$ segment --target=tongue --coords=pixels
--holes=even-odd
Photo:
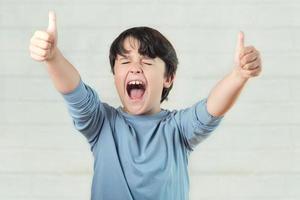
[[[130,97],[133,99],[138,99],[142,98],[143,94],[144,94],[144,90],[140,89],[131,89],[130,93]]]

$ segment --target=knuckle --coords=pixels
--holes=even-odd
[[[43,31],[37,30],[39,31],[36,31],[34,35],[37,37],[41,37],[42,34],[43,36]]]
[[[47,55],[47,51],[43,50],[41,52],[41,56],[44,57],[48,56]]]
[[[46,49],[48,45],[46,44],[48,43],[40,43],[41,48]]]
[[[244,71],[245,70],[248,70],[249,65],[247,64],[243,66]]]
[[[248,54],[246,57],[246,58],[248,62],[252,61],[255,57],[256,56],[252,54]]]
[[[258,72],[251,72],[251,76],[255,76],[257,73]]]
[[[248,58],[245,56],[241,61],[242,64],[245,65],[248,63]]]
[[[257,57],[260,57],[261,54],[258,50],[257,53]]]
[[[251,52],[254,51],[254,47],[252,46],[247,46],[246,48],[247,52]]]
[[[35,31],[33,35],[34,36],[38,36],[40,31]]]
[[[239,58],[242,58],[243,56],[243,49],[239,54]]]
[[[50,49],[51,47],[51,43],[48,43],[48,41],[45,45],[46,50],[47,49]]]
[[[47,32],[45,35],[45,38],[47,41],[50,40],[50,36]]]

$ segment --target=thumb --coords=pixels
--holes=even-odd
[[[239,53],[244,47],[244,34],[241,30],[238,35],[237,44],[236,49],[236,53]]]
[[[49,11],[49,21],[48,25],[47,32],[51,34],[56,38],[57,31],[56,28],[56,16],[54,12],[53,11]]]

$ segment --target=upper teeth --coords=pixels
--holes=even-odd
[[[144,84],[140,81],[130,81],[129,84]]]

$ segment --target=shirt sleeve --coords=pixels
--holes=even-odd
[[[179,111],[175,113],[175,119],[178,126],[181,134],[187,147],[191,151],[193,151],[195,147],[211,134],[216,128],[222,120],[223,116],[217,117],[210,114],[207,110],[207,97],[190,107]]]
[[[93,145],[99,137],[101,127],[105,118],[105,110],[103,105],[100,101],[98,95],[96,91],[86,84],[80,79],[78,86],[72,91],[68,93],[61,93],[67,105],[69,113],[72,119],[74,127],[85,136],[90,144]]]

